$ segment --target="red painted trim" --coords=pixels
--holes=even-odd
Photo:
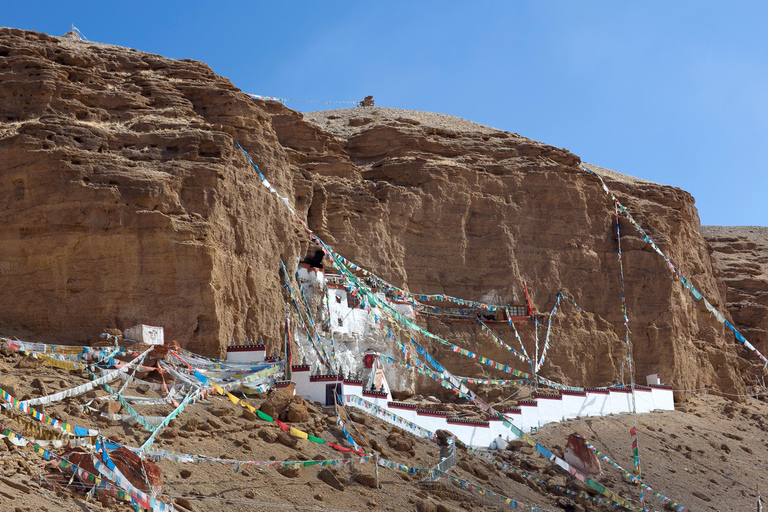
[[[627,388],[619,388],[611,387],[607,389],[610,391],[608,392],[615,392],[620,393],[631,394],[631,389]]]
[[[344,290],[345,288],[344,286],[339,284],[333,283],[326,283],[326,286],[331,289],[340,289]]]
[[[455,418],[449,418],[445,421],[449,424],[452,424],[470,426],[474,426],[484,428],[489,428],[489,423],[481,421],[473,420],[467,420]]]
[[[443,411],[434,411],[422,409],[417,409],[417,415],[431,416],[436,417],[445,417],[447,416],[447,412]]]
[[[654,384],[650,384],[649,387],[657,389],[667,389],[671,390],[674,389],[670,386],[662,384],[660,385]]]
[[[530,401],[525,400],[521,401],[518,401],[517,403],[518,407],[524,406],[533,407],[537,407],[538,403],[534,401]]]
[[[558,394],[557,395],[553,394],[535,393],[534,394],[534,398],[538,400],[539,399],[560,400],[562,399],[562,396]]]
[[[507,409],[504,409],[504,414],[522,414],[522,411],[518,408],[511,408]]]
[[[608,395],[610,392],[605,388],[585,388],[585,392],[595,394],[603,394]]]
[[[343,382],[345,385],[349,385],[362,386],[363,384],[362,380],[348,379],[344,379]]]
[[[275,387],[278,388],[284,388],[288,387],[292,384],[293,384],[295,385],[296,384],[290,381],[276,381],[275,383]]]
[[[339,375],[318,375],[314,376],[310,376],[310,382],[343,382],[343,377]]]
[[[418,409],[418,406],[416,404],[412,404],[395,402],[388,402],[388,407],[395,408],[414,410]]]
[[[645,386],[635,386],[635,390],[637,391],[652,392],[652,388]]]
[[[294,372],[302,372],[309,371],[310,369],[310,365],[292,365],[290,369]]]
[[[502,421],[502,419],[496,416],[488,416],[486,420],[487,421]]]
[[[363,396],[365,397],[379,399],[383,398],[387,398],[388,394],[383,392],[367,391],[363,391]]]

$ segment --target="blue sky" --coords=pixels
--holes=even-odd
[[[494,2],[242,2],[82,2],[72,1],[2,2],[0,25],[62,35],[72,22],[91,40],[121,45],[174,58],[201,59],[246,92],[288,98],[322,100],[357,100],[372,93],[378,105],[452,114],[571,150],[585,161],[648,180],[683,188],[695,196],[703,224],[768,226],[768,211],[763,204],[768,187],[768,163],[762,155],[768,138],[768,2],[720,2],[508,1]],[[304,111],[335,106],[288,102],[289,107]]]

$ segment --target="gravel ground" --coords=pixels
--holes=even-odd
[[[706,238],[713,238],[735,236],[761,242],[768,245],[768,227],[762,226],[701,226],[702,235]]]
[[[317,124],[325,130],[344,137],[348,137],[370,128],[370,124],[385,121],[399,121],[410,124],[463,132],[496,133],[502,130],[489,127],[451,115],[413,110],[409,110],[375,106],[338,109],[304,113],[304,118]]]
[[[621,173],[605,168],[584,162],[583,162],[585,166],[602,176],[604,178],[608,178],[611,180],[629,184],[640,184],[642,183],[651,184],[655,182],[652,182]]]

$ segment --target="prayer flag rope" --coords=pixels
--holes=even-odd
[[[326,444],[330,447],[338,451],[363,455],[365,454],[358,446],[355,450],[347,448],[314,436],[298,429],[266,414],[252,406],[243,400],[233,395],[217,385],[198,372],[194,375],[206,385],[212,385],[220,395],[226,395],[233,404],[246,408],[260,419],[271,423],[275,423],[281,430],[297,438],[306,439],[311,442],[319,444]]]
[[[313,337],[310,333],[302,317],[301,309],[298,303],[299,302],[297,294],[291,286],[287,269],[283,261],[281,259],[281,265],[285,279],[284,285],[288,291],[297,314],[307,337],[316,353],[321,364],[323,364],[329,371],[333,369],[321,340],[318,335],[318,340],[321,346],[319,350]],[[309,319],[314,327],[314,322],[310,314]],[[309,310],[307,307],[307,314],[309,314]]]
[[[525,478],[544,485],[558,490],[567,494],[592,501],[599,504],[615,504],[604,499],[593,496],[581,491],[575,491],[552,483],[529,474],[497,459],[491,455],[471,446],[467,445],[456,438],[456,444],[464,447],[467,451],[476,456],[487,460],[492,463],[496,464],[505,470],[511,471]]]
[[[632,482],[637,484],[642,488],[646,490],[662,500],[666,504],[670,506],[677,512],[687,512],[688,509],[659,492],[644,483],[641,477],[634,475],[626,470],[617,463],[606,456],[579,434],[574,434],[583,440],[588,448],[599,458],[621,472],[623,476]]]
[[[530,357],[522,341],[518,331],[513,320],[513,318],[510,314],[508,317],[508,323],[513,329],[514,334],[521,348],[524,355],[530,363]]]
[[[100,477],[69,461],[67,458],[59,456],[44,448],[32,440],[26,438],[2,425],[0,425],[0,432],[10,439],[24,440],[24,446],[31,444],[34,452],[46,460],[55,460],[59,468],[68,469],[77,472],[90,482],[97,486],[102,484]],[[115,486],[117,498],[124,501],[128,501],[139,506],[144,510],[163,510],[174,511],[173,507],[169,507],[161,501],[157,500],[154,508],[144,506],[144,502],[137,499],[128,491]],[[164,510],[161,505],[166,505]],[[111,481],[108,485],[114,485]]]
[[[513,508],[534,512],[549,512],[549,510],[521,503],[513,499],[490,490],[456,476],[441,471],[437,469],[432,469],[427,471],[441,478],[447,478],[461,487],[475,491],[483,495],[493,497],[502,501]]]
[[[99,431],[94,429],[89,429],[72,425],[68,423],[51,417],[34,409],[20,401],[0,387],[0,397],[8,403],[2,405],[7,409],[15,409],[27,414],[38,421],[52,427],[79,437],[85,437],[98,435]]]
[[[405,426],[411,430],[414,430],[418,433],[419,437],[425,437],[433,440],[437,439],[436,434],[422,427],[371,402],[355,395],[347,395],[346,400],[361,406],[368,411],[372,411],[376,414],[388,418],[394,422]]]
[[[630,383],[630,388],[632,392],[632,411],[634,416],[631,431],[633,438],[632,444],[633,462],[638,478],[642,478],[639,448],[639,440],[637,435],[636,422],[636,414],[637,416],[632,353],[632,345],[630,339],[630,331],[626,301],[624,272],[622,251],[621,246],[621,238],[620,221],[618,204],[614,203],[615,216],[616,222],[617,242],[618,260],[620,279],[621,303],[621,309],[624,321],[625,329],[625,334],[626,356],[628,366]],[[641,505],[644,503],[644,495],[641,487],[639,497]]]
[[[523,362],[526,363],[530,363],[530,358],[519,353],[515,349],[508,345],[500,338],[484,323],[478,318],[477,322],[480,326],[482,331],[487,333],[491,336],[492,340],[504,347],[504,348]]]
[[[717,320],[733,331],[735,338],[748,349],[752,351],[763,363],[768,366],[768,359],[762,354],[716,309],[711,304],[692,284],[674,264],[659,248],[647,233],[635,220],[626,208],[621,203],[607,186],[601,176],[594,171],[588,168],[582,164],[582,169],[587,172],[597,177],[604,191],[611,197],[619,212],[625,215],[634,228],[642,235],[643,240],[651,246],[664,260],[670,270],[683,285],[698,300],[702,300],[707,310],[714,315]]]
[[[548,322],[547,327],[544,346],[542,350],[541,357],[536,364],[536,373],[540,370],[545,360],[547,352],[549,348],[550,344],[550,337],[551,331],[552,319],[557,313],[557,308],[561,297],[562,296],[558,293],[552,310],[548,318]]]
[[[125,373],[132,368],[140,364],[152,349],[150,348],[122,367],[88,383],[56,393],[46,396],[27,400],[21,403],[28,405],[45,405],[62,400],[66,398],[77,396],[87,392],[105,383],[118,378],[118,374]],[[58,362],[64,363],[62,360]]]

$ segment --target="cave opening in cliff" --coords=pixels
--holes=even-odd
[[[313,245],[308,249],[305,257],[300,262],[310,266],[310,268],[316,268],[323,269],[323,260],[325,257],[325,251],[318,245]]]

